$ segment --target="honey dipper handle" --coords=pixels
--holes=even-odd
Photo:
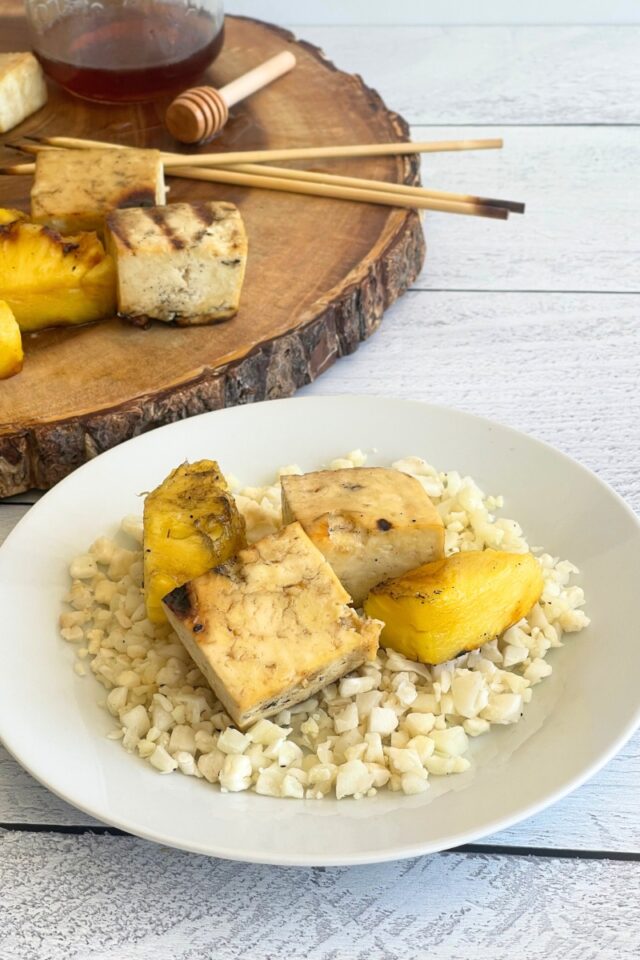
[[[174,100],[169,106],[165,116],[165,123],[170,133],[178,140],[184,143],[202,143],[209,140],[224,127],[228,118],[228,108],[242,100],[292,69],[296,63],[296,57],[289,51],[283,51],[225,86],[219,90],[208,86],[190,88]]]
[[[296,59],[293,53],[289,51],[284,51],[269,59],[240,77],[219,89],[219,93],[229,108],[289,71],[296,65]]]

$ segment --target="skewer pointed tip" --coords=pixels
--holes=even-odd
[[[525,204],[520,202],[481,197],[477,199],[481,204],[492,207],[503,208],[512,213],[524,214],[525,210]]]
[[[25,153],[32,154],[38,151],[35,144],[23,141],[9,141],[4,145],[23,154]]]
[[[19,175],[32,175],[35,169],[34,164],[15,164],[2,167],[0,167],[0,175],[4,176]]]

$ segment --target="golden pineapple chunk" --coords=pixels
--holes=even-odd
[[[498,636],[528,613],[540,597],[543,587],[543,578],[539,564],[531,554],[518,554],[488,549],[458,553],[444,559],[425,564],[402,576],[379,585],[372,590],[364,604],[366,614],[385,623],[380,643],[397,651],[411,659],[430,664],[444,663],[463,652],[475,649]]]
[[[62,238],[60,234],[49,228],[15,219],[0,226],[0,295],[10,306],[22,331],[31,331],[50,326],[80,324],[112,316],[116,310],[115,293],[116,287],[114,263],[95,233],[83,233],[73,237]]]
[[[160,602],[169,592],[226,561],[246,545],[245,523],[216,461],[202,460],[191,464],[186,463],[173,470],[161,485],[146,496],[144,508],[144,587],[148,618],[154,623],[162,623],[167,619]]]
[[[8,208],[0,208],[0,225],[5,225],[20,220],[26,220],[27,216],[23,212],[16,209]]]
[[[23,365],[23,350],[20,329],[10,308],[5,301],[0,300],[0,379],[5,379],[19,372]]]

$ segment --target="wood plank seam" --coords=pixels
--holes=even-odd
[[[450,853],[475,855],[479,854],[512,857],[538,857],[554,859],[606,860],[628,862],[640,862],[640,852],[596,850],[579,850],[568,848],[553,848],[477,843],[471,843],[441,851],[442,854]],[[11,833],[63,834],[75,836],[89,835],[121,837],[136,837],[121,829],[105,825],[66,825],[15,823],[0,823],[0,831]],[[315,869],[325,870],[324,866]]]
[[[604,290],[542,289],[526,288],[514,289],[475,288],[441,287],[429,287],[411,286],[407,292],[416,293],[455,293],[468,294],[472,293],[489,294],[514,294],[557,295],[604,296],[608,295],[623,296],[636,296],[640,295],[640,290]]]
[[[499,122],[500,128],[528,129],[555,128],[613,128],[617,127],[624,128],[633,128],[640,127],[640,123],[615,121],[607,122],[576,122],[564,121],[562,122],[548,122],[544,123],[526,122],[519,123],[511,122]],[[457,128],[495,128],[496,123],[483,122],[475,123],[468,122],[436,123],[427,123],[419,121],[410,121],[412,128],[444,128],[448,127]]]

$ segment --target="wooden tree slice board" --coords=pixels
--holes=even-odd
[[[249,259],[240,310],[236,318],[218,325],[185,329],[157,323],[143,330],[115,319],[82,327],[50,329],[25,338],[25,364],[21,374],[0,383],[0,496],[51,486],[90,457],[141,432],[193,414],[235,404],[286,396],[324,371],[338,357],[353,351],[380,323],[383,312],[414,280],[424,260],[424,242],[418,214],[402,209],[175,179],[170,180],[169,200],[227,199],[239,205],[249,237]],[[299,62],[293,72],[234,108],[223,134],[204,150],[218,150],[381,142],[408,138],[408,125],[357,77],[338,71],[319,50],[276,27],[246,18],[227,17],[225,49],[210,70],[210,80],[217,88],[280,50],[292,48]],[[88,104],[51,87],[48,105],[2,139],[8,142],[22,135],[67,135],[177,150],[161,121],[167,102],[121,107]],[[417,182],[417,158],[326,160],[308,167],[396,182]],[[0,178],[0,205],[28,209],[30,177]],[[0,17],[0,50],[29,49],[24,20]],[[15,161],[16,153],[1,146],[0,162]]]

